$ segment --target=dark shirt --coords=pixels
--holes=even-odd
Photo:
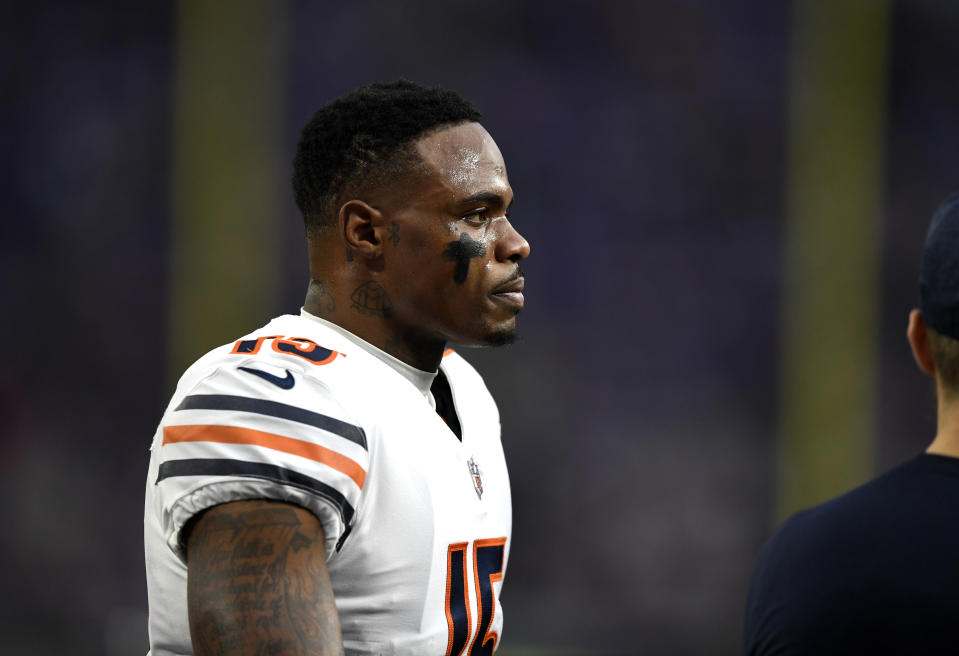
[[[855,654],[959,654],[959,459],[925,453],[865,485],[817,507],[800,512],[787,521],[762,549],[754,572],[747,605],[743,652],[749,656]]]

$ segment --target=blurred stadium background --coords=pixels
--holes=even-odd
[[[503,597],[507,615],[501,654],[737,654],[748,577],[759,546],[784,515],[850,487],[921,450],[934,433],[933,394],[912,363],[904,338],[907,311],[916,303],[920,246],[932,208],[959,185],[959,5],[951,0],[588,2],[534,0],[297,1],[5,2],[2,25],[2,291],[4,359],[0,374],[0,490],[6,502],[0,551],[2,652],[114,656],[145,653],[146,603],[141,541],[142,495],[150,439],[178,372],[193,358],[281,312],[296,312],[306,288],[305,246],[287,182],[297,132],[317,106],[367,81],[403,77],[455,87],[478,105],[505,155],[516,196],[515,223],[532,244],[522,342],[506,350],[465,353],[486,376],[501,405],[515,500],[515,539]]]

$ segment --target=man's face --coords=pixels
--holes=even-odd
[[[438,131],[418,141],[416,147],[427,168],[425,175],[418,176],[390,214],[389,241],[394,242],[386,247],[384,267],[389,276],[388,292],[394,304],[393,320],[399,330],[408,330],[465,345],[502,344],[514,339],[516,315],[523,307],[523,281],[518,262],[529,255],[529,244],[513,227],[506,215],[513,198],[502,155],[491,137],[479,123],[468,123]]]

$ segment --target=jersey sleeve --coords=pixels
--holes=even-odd
[[[168,546],[182,559],[184,555],[183,528],[191,518],[209,507],[236,500],[263,499],[292,503],[310,510],[320,520],[326,540],[327,559],[337,551],[349,534],[364,485],[370,457],[364,428],[350,418],[326,384],[298,369],[258,359],[221,366],[176,399],[166,413],[153,453],[158,465],[154,485],[162,529]]]

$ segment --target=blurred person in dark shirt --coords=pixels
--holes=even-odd
[[[754,571],[747,606],[743,653],[749,656],[808,654],[942,654],[959,652],[955,636],[959,622],[959,194],[952,194],[935,211],[925,242],[920,268],[920,307],[910,312],[907,334],[917,365],[934,379],[938,406],[937,434],[924,453],[862,486],[817,507],[800,512],[788,520],[763,548]]]

